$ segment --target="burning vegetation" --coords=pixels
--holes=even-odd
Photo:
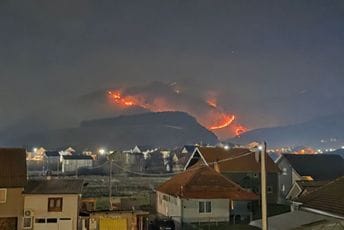
[[[184,111],[194,116],[201,124],[217,134],[221,138],[227,138],[233,136],[238,136],[247,130],[247,128],[237,122],[237,116],[224,110],[221,106],[218,105],[217,98],[213,97],[209,98],[203,98],[192,95],[184,94],[180,88],[177,88],[176,83],[168,85],[159,82],[159,90],[148,88],[121,89],[111,90],[107,92],[110,101],[120,108],[125,109],[131,107],[139,107],[153,112],[172,111]]]

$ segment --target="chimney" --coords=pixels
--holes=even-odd
[[[220,168],[218,162],[218,160],[216,160],[214,164],[214,170],[219,173],[220,173]]]

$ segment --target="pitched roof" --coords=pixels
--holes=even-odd
[[[183,150],[185,148],[188,153],[193,153],[194,149],[195,151],[196,146],[194,145],[184,145]]]
[[[302,202],[302,206],[331,213],[337,215],[344,217],[344,198],[343,194],[344,188],[344,176],[343,176],[309,193],[302,196],[295,201]]]
[[[52,179],[50,180],[33,180],[29,181],[27,185],[24,189],[24,193],[27,194],[80,194],[82,190],[83,184],[83,180],[79,180],[57,179]]]
[[[25,149],[15,148],[0,148],[0,188],[23,187],[24,187],[27,181],[26,155]]]
[[[338,155],[330,154],[283,154],[284,158],[286,158],[290,164],[297,173],[301,176],[311,176],[315,180],[332,180],[344,175],[344,159]]]
[[[255,200],[259,198],[253,193],[245,190],[235,183],[231,181],[213,169],[207,166],[201,166],[201,167],[190,169],[183,172],[174,176],[169,180],[159,186],[156,190],[160,192],[174,196],[178,196],[183,198],[200,199],[220,199],[243,200]]]
[[[311,192],[329,183],[329,181],[322,181],[302,180],[300,181],[296,181],[296,182],[300,187],[302,190],[301,196],[307,193]]]
[[[90,156],[84,155],[63,155],[63,159],[68,160],[92,160],[94,159]]]
[[[45,154],[47,157],[60,157],[60,155],[58,151],[46,151]]]
[[[260,172],[260,163],[256,161],[255,153],[245,148],[234,148],[227,150],[223,148],[219,147],[198,147],[198,149],[205,160],[208,164],[212,164],[218,161],[218,165],[221,172]],[[266,166],[267,172],[272,172],[276,173],[280,171],[277,165],[273,162],[271,158],[267,156],[266,159]]]
[[[141,152],[143,152],[154,149],[154,147],[149,145],[138,145],[135,147],[138,147]]]

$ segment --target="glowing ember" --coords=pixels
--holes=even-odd
[[[120,91],[108,91],[108,94],[113,101],[117,104],[121,106],[126,106],[124,107],[132,106],[136,105],[135,100],[136,102],[135,98],[128,96],[122,96],[122,95]]]
[[[236,136],[239,136],[243,133],[249,130],[245,127],[241,125],[239,125],[235,128],[235,132]]]
[[[216,99],[209,99],[206,101],[208,105],[214,108],[218,107],[217,106],[217,102]]]
[[[229,116],[231,115],[224,115],[222,121],[221,119],[221,123],[213,126],[210,126],[209,129],[212,130],[220,129],[224,128],[228,126],[235,120],[235,116],[233,115]]]

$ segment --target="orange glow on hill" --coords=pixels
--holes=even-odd
[[[136,106],[149,110],[153,112],[174,111],[183,111],[188,113],[197,118],[198,121],[204,126],[218,135],[222,136],[226,138],[234,135],[238,136],[248,130],[244,126],[235,124],[236,119],[237,121],[237,116],[232,113],[227,112],[217,104],[217,99],[213,96],[209,99],[201,100],[199,106],[203,106],[203,111],[199,112],[195,107],[189,104],[185,104],[178,102],[169,100],[167,97],[161,96],[150,97],[143,93],[138,93],[127,95],[121,90],[113,90],[107,92],[109,98],[112,103],[116,104],[119,108],[124,108]],[[173,91],[180,96],[181,92],[180,93],[179,89],[177,93],[174,88]]]

